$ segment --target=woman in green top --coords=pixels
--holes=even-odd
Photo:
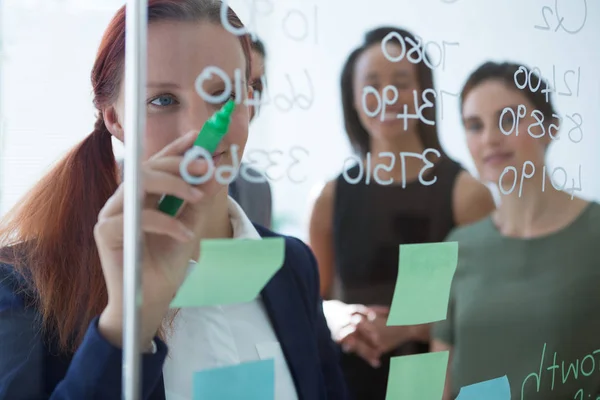
[[[497,184],[502,194],[498,208],[490,217],[472,225],[454,230],[447,240],[459,242],[459,262],[452,286],[448,318],[434,326],[432,351],[450,350],[450,361],[444,399],[455,399],[461,387],[507,375],[510,385],[512,399],[531,400],[571,399],[578,400],[600,399],[600,254],[600,204],[587,202],[574,196],[580,185],[579,171],[569,174],[566,192],[561,190],[563,171],[552,174],[552,168],[544,168],[546,152],[552,141],[559,138],[563,142],[579,139],[574,133],[557,133],[558,118],[544,90],[547,86],[534,72],[517,64],[499,64],[488,62],[477,69],[468,79],[461,94],[461,111],[469,149],[482,179]],[[526,75],[535,93],[528,86],[521,90],[515,85],[515,74],[520,87]]]

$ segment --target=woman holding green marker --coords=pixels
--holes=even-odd
[[[299,240],[285,236],[285,256],[283,265],[254,300],[229,306],[187,307],[170,314],[169,305],[186,277],[190,262],[200,259],[200,240],[212,238],[260,239],[279,235],[251,223],[236,202],[228,197],[227,185],[212,178],[197,186],[184,181],[179,170],[186,153],[195,143],[205,147],[216,167],[232,165],[232,146],[238,146],[240,158],[248,136],[249,112],[245,105],[250,67],[250,43],[247,35],[237,36],[225,29],[221,19],[221,2],[210,0],[150,0],[148,10],[148,60],[147,109],[143,171],[144,204],[142,212],[143,250],[142,254],[143,296],[141,340],[145,345],[141,380],[143,399],[192,399],[194,373],[269,358],[275,358],[274,385],[275,400],[347,398],[335,349],[322,312],[316,262],[310,250]],[[123,312],[123,190],[111,144],[112,136],[123,141],[125,12],[123,7],[113,18],[103,38],[92,73],[95,105],[100,113],[93,132],[48,173],[0,223],[0,387],[0,399],[121,399]],[[244,92],[215,105],[197,94],[195,84],[197,75],[211,66],[217,66],[231,79],[242,70]],[[222,79],[212,77],[204,82],[203,90],[215,98],[221,96],[227,88]],[[190,161],[186,172],[198,177],[209,170],[207,160]],[[227,9],[227,27],[244,27],[234,12]],[[242,99],[234,108],[227,100]]]

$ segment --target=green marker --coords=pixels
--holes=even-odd
[[[200,131],[198,136],[194,143],[194,147],[199,147],[205,149],[211,154],[215,151],[222,138],[224,137],[228,130],[235,104],[234,100],[229,100],[223,107],[211,116],[205,123]],[[159,202],[158,209],[163,212],[172,216],[175,216],[182,205],[184,201],[172,195],[164,195]]]

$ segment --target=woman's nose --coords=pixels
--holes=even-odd
[[[493,145],[501,143],[505,136],[500,127],[498,123],[493,125],[489,125],[483,130],[482,134],[482,138],[485,143],[489,145]]]
[[[186,113],[183,114],[183,121],[181,121],[181,126],[185,129],[182,129],[182,135],[192,130],[199,132],[202,128],[204,124],[210,117],[210,112],[208,106],[203,104],[196,104],[191,106],[190,106]]]

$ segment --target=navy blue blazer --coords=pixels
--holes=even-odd
[[[27,295],[22,290],[24,282],[9,265],[0,265],[0,400],[34,400],[49,399],[56,400],[121,399],[121,381],[122,351],[108,343],[99,333],[97,327],[98,317],[89,324],[84,341],[73,355],[60,354],[50,340],[40,333],[39,315],[35,309],[27,306]],[[319,289],[319,277],[315,258],[307,246],[300,240],[285,236],[285,259],[283,267],[278,271],[261,292],[264,303],[290,369],[300,400],[347,400],[347,394],[339,363],[339,353],[331,338],[323,313]],[[144,400],[165,400],[165,395],[162,370],[168,349],[165,343],[156,338],[158,350],[156,354],[142,354],[142,383]],[[278,235],[260,226],[255,226],[262,237],[277,237]]]

